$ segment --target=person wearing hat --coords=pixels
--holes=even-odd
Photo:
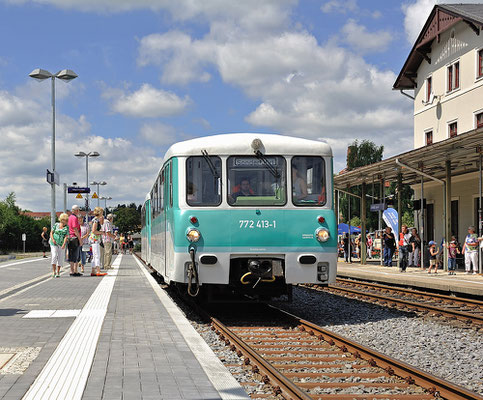
[[[457,254],[461,254],[460,253],[456,239],[453,235],[452,239],[449,245],[445,244],[445,247],[449,248],[448,249],[448,275],[455,275],[456,265],[456,260]]]
[[[438,265],[437,262],[437,256],[439,253],[439,249],[437,249],[437,245],[435,241],[431,240],[428,244],[429,244],[430,261],[430,265],[428,270],[428,274],[431,274],[432,269],[434,266],[434,273],[437,274]]]

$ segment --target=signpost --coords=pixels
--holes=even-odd
[[[385,209],[385,204],[383,203],[375,203],[370,205],[370,210],[371,212],[375,212],[384,211]]]
[[[68,189],[68,193],[88,193],[86,194],[90,193],[90,188],[86,187],[81,187],[69,186]]]
[[[23,248],[23,253],[25,253],[25,249],[26,235],[25,233],[22,234]]]

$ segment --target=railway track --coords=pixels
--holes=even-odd
[[[483,329],[483,301],[471,299],[466,299],[409,289],[399,288],[386,285],[338,278],[337,283],[328,287],[322,287],[315,285],[302,285],[300,286],[316,290],[337,294],[373,302],[381,305],[400,308],[405,311],[418,312],[439,317],[444,317],[454,321],[462,321],[466,324],[472,324],[479,329]]]
[[[481,396],[354,342],[334,333],[275,308],[271,306],[266,312],[265,323],[250,322],[249,326],[236,323],[231,316],[225,323],[220,321],[225,317],[211,317],[212,328],[230,349],[243,359],[243,363],[267,385],[271,386],[272,394],[254,394],[252,398],[301,399],[324,399],[351,400],[374,399],[399,400],[410,399],[416,400],[433,399],[461,400],[466,399],[483,399]],[[260,315],[255,319],[261,322]]]

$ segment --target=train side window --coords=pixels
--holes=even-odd
[[[156,182],[151,192],[151,201],[152,217],[154,218],[157,214],[157,195],[158,197],[157,188],[157,182]]]
[[[186,164],[186,201],[189,206],[217,206],[221,204],[221,185],[222,167],[221,159],[217,156],[207,156],[206,158],[201,156],[192,156],[187,159]]]
[[[291,168],[292,178],[292,201],[295,206],[324,206],[327,200],[326,187],[326,173],[325,162],[322,157],[314,156],[297,156],[292,158]]]
[[[160,210],[163,211],[164,209],[164,170],[160,173],[159,180],[159,194],[160,206]]]

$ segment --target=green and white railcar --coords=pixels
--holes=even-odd
[[[292,283],[315,283],[325,285],[335,282],[337,259],[337,234],[333,203],[333,162],[331,147],[322,142],[279,135],[257,134],[225,134],[200,138],[177,143],[169,148],[151,191],[147,196],[143,207],[142,256],[168,283],[185,286],[191,295],[205,292],[212,300],[234,293],[265,299],[289,293]]]

